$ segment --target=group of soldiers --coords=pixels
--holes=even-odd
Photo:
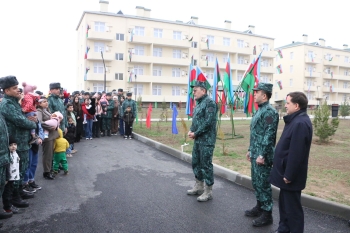
[[[278,229],[272,232],[278,233],[297,232],[304,232],[304,217],[301,202],[301,191],[305,188],[307,176],[308,161],[312,138],[312,124],[306,112],[308,101],[304,93],[300,92],[288,93],[285,107],[288,115],[284,117],[285,125],[282,135],[276,147],[276,137],[279,121],[279,116],[276,110],[270,105],[269,101],[272,95],[272,84],[260,82],[254,90],[254,102],[258,104],[259,108],[252,118],[250,128],[250,142],[246,156],[247,160],[251,162],[251,177],[257,203],[253,208],[245,211],[244,216],[253,217],[252,225],[256,227],[271,225],[273,221],[272,213],[273,205],[271,183],[280,189],[279,204],[280,221]],[[191,128],[187,135],[194,140],[192,155],[192,166],[195,177],[195,184],[193,188],[187,191],[187,195],[200,195],[197,199],[200,203],[213,199],[212,188],[214,183],[212,157],[216,139],[217,104],[207,94],[207,88],[204,82],[197,81],[192,87],[197,104],[194,110]]]

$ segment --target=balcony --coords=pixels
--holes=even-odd
[[[304,77],[318,78],[322,77],[321,76],[319,72],[315,72],[305,71],[304,75],[306,76]]]
[[[348,63],[350,62],[346,63],[343,61],[344,62],[340,62],[337,64],[341,67],[343,67],[350,68],[350,63]]]
[[[90,30],[88,34],[88,38],[86,39],[91,40],[108,41],[113,41],[114,37],[114,36],[115,35],[110,32],[104,32],[92,31]]]
[[[350,75],[346,76],[347,75],[333,75],[334,77],[334,79],[341,80],[350,81]]]
[[[152,61],[152,58],[154,57],[148,56],[136,55],[132,55],[131,63],[149,63],[149,65]],[[129,58],[128,57],[127,60],[129,64],[130,62]]]
[[[312,64],[317,64],[321,62],[322,61],[318,58],[313,58],[313,59],[309,57],[306,57],[305,59],[305,63]]]
[[[174,84],[187,85],[188,79],[187,75],[180,77],[161,76],[154,76],[142,75],[138,75],[136,81],[138,83],[150,83],[169,84]],[[135,81],[134,79],[133,82]]]
[[[326,66],[332,66],[337,67],[338,66],[338,62],[334,57],[332,61],[331,61],[324,59],[323,61],[323,65]]]
[[[245,71],[249,68],[250,64],[251,63],[246,63],[248,64],[231,64],[231,69],[239,70],[244,71]]]
[[[325,86],[322,87],[322,92],[331,92],[330,89],[331,91],[330,87],[331,85],[332,87],[332,92],[335,92],[335,90],[334,86],[330,84],[330,85],[329,87]]]
[[[96,61],[102,61],[101,53],[97,52],[91,52],[91,51],[88,53],[87,60]],[[104,60],[107,61],[111,61],[115,60],[115,54],[111,52],[107,52],[103,53]]]
[[[191,46],[191,42],[186,39],[184,40],[167,39],[165,38],[152,38],[153,44],[156,45],[167,47],[185,48],[190,48]]]
[[[206,45],[202,42],[203,44],[201,50],[206,51],[216,51],[224,53],[237,53],[237,47],[230,46],[218,45],[214,45],[216,44],[209,45],[209,50]]]
[[[266,67],[262,67],[261,65],[260,72],[263,73],[270,73],[274,74],[275,72],[275,71],[274,67],[270,66]]]
[[[187,97],[184,93],[184,95],[177,96],[167,95],[141,95],[142,97],[142,101],[147,102],[163,102],[165,100],[167,102],[174,102],[176,103],[182,101],[180,102],[185,102],[187,101]]]
[[[275,58],[276,54],[276,52],[274,51],[263,51],[261,55],[261,57],[271,58]]]
[[[339,93],[345,93],[350,94],[350,87],[346,88],[342,88],[344,87],[340,88],[333,88],[334,90],[335,91]]]
[[[150,60],[152,63],[157,64],[169,65],[176,66],[189,66],[191,62],[190,58],[182,58],[164,57],[151,57]]]
[[[94,72],[90,70],[88,74],[87,75],[87,80],[85,81],[104,81],[104,74],[98,73],[92,73]],[[114,74],[111,74],[107,73],[106,76],[106,81],[113,81],[114,79]]]
[[[145,44],[152,44],[152,42],[154,38],[150,37],[142,36],[138,36],[134,35],[133,37],[133,41],[131,41],[131,37],[129,34],[128,39],[128,43],[132,43]]]
[[[324,79],[334,79],[335,77],[334,73],[332,78],[332,75],[327,73],[323,73],[322,76]]]
[[[313,85],[307,86],[309,85],[304,85],[304,91],[307,91],[305,92],[309,91],[313,91],[313,92],[317,91],[317,87]]]
[[[235,52],[239,54],[252,55],[253,53],[253,48],[236,48],[237,52]]]

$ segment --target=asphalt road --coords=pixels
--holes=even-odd
[[[186,195],[186,190],[192,187],[194,179],[190,164],[159,151],[135,140],[125,140],[116,135],[95,140],[78,142],[75,147],[80,151],[72,158],[68,158],[69,168],[69,175],[65,176],[61,173],[55,180],[50,181],[42,179],[42,165],[38,166],[36,182],[42,186],[42,190],[37,191],[34,199],[29,199],[30,205],[22,215],[14,215],[11,219],[3,220],[4,225],[0,232],[41,232],[50,233],[61,232],[85,233],[116,232],[231,232],[235,233],[268,232],[277,228],[278,222],[278,207],[276,201],[274,209],[274,225],[262,228],[254,228],[251,224],[252,219],[244,216],[244,210],[251,208],[256,202],[252,191],[216,176],[213,191],[214,199],[205,203],[196,202],[196,197]],[[347,221],[311,210],[305,208],[305,233],[331,233],[350,232]]]

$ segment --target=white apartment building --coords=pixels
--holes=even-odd
[[[102,91],[104,87],[104,67],[101,56],[102,50],[106,67],[106,86],[107,92],[121,87],[125,91],[132,91],[134,95],[141,96],[144,102],[173,102],[186,101],[188,76],[188,71],[192,55],[194,65],[200,66],[210,81],[213,77],[215,58],[218,58],[220,69],[224,71],[228,57],[230,57],[233,83],[238,84],[253,58],[254,45],[257,53],[264,50],[262,56],[261,81],[268,82],[273,82],[275,52],[274,47],[274,39],[255,34],[255,26],[249,26],[248,30],[243,32],[231,30],[231,21],[225,20],[222,28],[217,28],[200,25],[198,17],[193,17],[187,22],[156,19],[150,17],[151,10],[143,7],[136,7],[136,15],[125,15],[120,11],[116,13],[108,12],[108,1],[100,1],[100,11],[84,11],[77,27],[77,69],[76,78],[78,90],[93,91]]]

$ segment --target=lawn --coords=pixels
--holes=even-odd
[[[328,144],[319,144],[317,136],[314,136],[310,154],[307,186],[303,192],[307,194],[338,202],[343,204],[350,205],[350,171],[349,167],[350,161],[350,142],[349,138],[350,132],[350,120],[340,120],[339,128]],[[249,144],[249,131],[250,120],[238,120],[234,122],[236,134],[243,136],[242,138],[230,139],[231,125],[231,121],[222,121],[219,136],[224,136],[225,140],[217,139],[216,146],[214,151],[213,162],[217,164],[245,175],[250,176],[250,163],[244,158]],[[174,136],[171,131],[171,117],[168,122],[152,122],[152,129],[146,129],[145,122],[134,124],[134,130],[135,132],[169,146],[181,150],[181,146],[185,141],[184,135],[187,133],[191,123],[191,121],[177,122],[177,126],[179,134]],[[187,139],[188,146],[184,147],[184,152],[191,154],[193,144],[192,140]],[[278,141],[284,126],[284,121],[280,120],[277,136]],[[241,113],[233,115],[241,117],[245,115]],[[184,116],[184,112],[180,112],[179,117]],[[159,118],[153,114],[152,114],[152,118]]]

